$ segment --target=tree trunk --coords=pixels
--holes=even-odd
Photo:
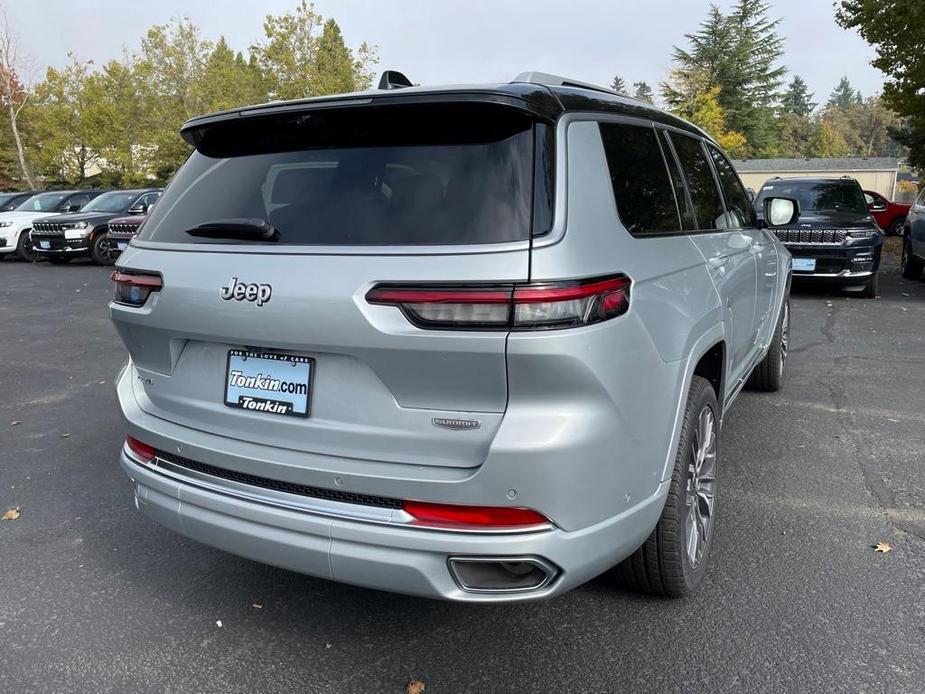
[[[35,190],[35,186],[28,168],[25,158],[24,150],[18,127],[18,115],[14,106],[10,103],[9,110],[12,132],[15,142],[21,171],[26,182],[30,190]]]

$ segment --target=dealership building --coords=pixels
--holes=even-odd
[[[897,191],[896,186],[900,160],[895,158],[876,157],[878,158],[814,158],[792,159],[758,159],[734,160],[734,165],[746,187],[759,191],[766,181],[773,178],[838,178],[846,176],[857,179],[863,189],[877,192],[891,200],[896,199]]]

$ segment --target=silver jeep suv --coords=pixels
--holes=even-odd
[[[118,398],[129,429],[120,464],[133,481],[137,509],[176,532],[244,557],[319,577],[414,595],[477,602],[524,601],[560,594],[611,568],[617,581],[658,595],[682,596],[696,588],[706,571],[717,509],[718,439],[724,414],[747,381],[766,391],[780,388],[787,352],[790,255],[754,215],[748,196],[725,155],[703,131],[640,101],[552,75],[527,72],[508,84],[398,89],[393,72],[379,91],[256,106],[192,119],[181,134],[195,148],[118,262],[111,316],[132,357],[118,379]],[[766,199],[766,219],[790,224],[798,213],[790,200]]]

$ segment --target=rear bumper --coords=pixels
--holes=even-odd
[[[147,516],[181,534],[239,556],[315,576],[366,587],[426,597],[471,602],[527,601],[551,597],[584,583],[629,555],[643,542],[657,522],[667,494],[668,481],[655,485],[653,494],[622,506],[613,498],[602,520],[583,527],[565,529],[554,524],[527,532],[466,532],[415,527],[391,518],[387,512],[371,518],[367,508],[314,510],[302,508],[306,498],[278,491],[270,499],[262,498],[259,489],[248,499],[247,489],[218,479],[181,479],[135,461],[122,451],[121,466],[133,481],[136,505]],[[240,467],[243,452],[249,454],[249,470],[268,474],[258,455],[275,455],[285,461],[287,451],[243,448],[241,443],[161,419],[140,410],[131,385],[137,372],[130,366],[119,377],[117,391],[130,434],[159,449],[217,466]],[[477,504],[500,505],[497,498],[484,496],[477,474],[448,471],[446,480],[435,479],[439,471],[415,466],[397,466],[410,469],[366,480],[364,489],[354,474],[326,475],[333,483],[328,489],[340,489],[399,498]],[[534,558],[555,567],[555,578],[536,589],[519,592],[475,592],[461,588],[449,568],[450,557],[474,558]],[[579,477],[569,489],[558,485],[554,493],[577,508],[589,502]],[[536,470],[532,479],[510,479],[502,464],[499,468],[504,480],[492,480],[491,487],[528,489],[540,472]],[[565,471],[575,467],[574,451],[559,451]],[[398,474],[417,475],[418,479],[395,479]],[[324,462],[333,467],[344,462],[332,459]]]
[[[473,602],[515,602],[548,598],[582,584],[630,554],[649,534],[661,511],[663,495],[658,495],[622,514],[591,527],[570,533],[554,527],[530,533],[463,533],[374,523],[303,512],[241,499],[170,478],[135,461],[123,452],[120,466],[133,481],[136,507],[145,515],[176,532],[203,543],[249,559],[314,576],[365,587],[424,597]],[[449,568],[450,557],[538,558],[556,569],[554,577],[539,589],[520,592],[473,592],[460,587]]]

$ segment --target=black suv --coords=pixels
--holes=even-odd
[[[143,214],[159,195],[162,190],[151,188],[108,192],[98,196],[78,212],[36,220],[32,227],[31,237],[35,252],[41,257],[57,263],[66,262],[76,256],[89,256],[96,265],[112,265],[119,253],[107,239],[108,223],[113,219],[130,214]]]
[[[764,184],[755,201],[756,213],[762,217],[765,198],[788,198],[798,202],[799,212],[797,223],[773,229],[793,256],[793,279],[833,284],[849,291],[860,291],[866,297],[875,298],[879,289],[879,267],[884,235],[868,211],[863,191],[856,180],[847,177],[841,178],[770,179]]]

